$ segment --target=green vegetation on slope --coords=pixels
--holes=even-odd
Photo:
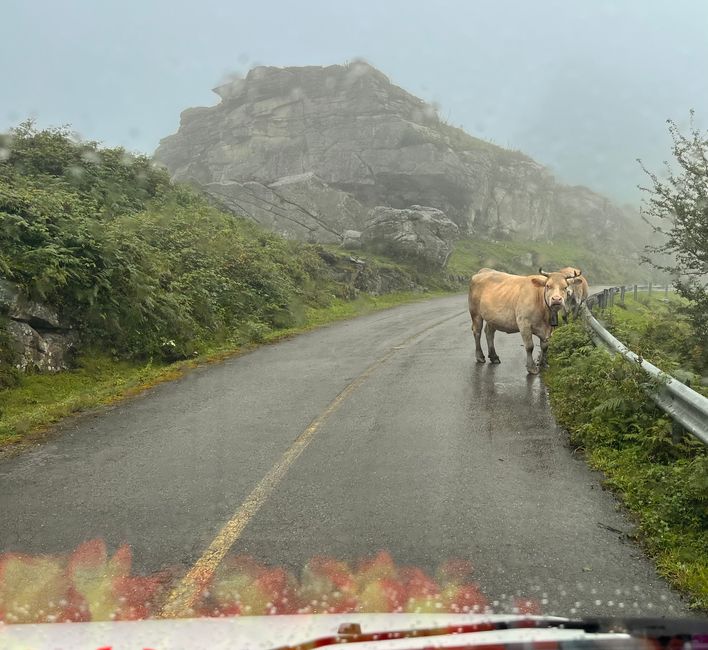
[[[640,270],[638,266],[627,261],[618,261],[609,255],[605,256],[599,253],[589,250],[583,241],[546,243],[542,242],[496,241],[461,239],[456,244],[448,265],[449,272],[469,277],[482,267],[490,267],[502,271],[519,274],[528,274],[537,272],[540,265],[550,270],[570,266],[574,266],[580,268],[592,284],[604,284],[612,282],[628,282],[650,276],[650,272],[646,269]]]
[[[689,302],[672,293],[666,299],[663,294],[651,296],[639,294],[636,302],[631,296],[626,295],[624,307],[616,301],[613,309],[605,312],[602,317],[606,327],[632,350],[669,374],[675,375],[682,381],[688,381],[697,389],[701,377],[708,373],[708,342],[693,328],[691,320],[682,312]]]
[[[591,466],[605,473],[607,485],[617,492],[638,523],[638,536],[656,562],[659,571],[669,582],[689,596],[694,607],[708,610],[708,455],[703,444],[686,434],[678,444],[672,440],[672,422],[653,403],[643,391],[648,385],[644,374],[637,366],[594,346],[580,323],[560,327],[550,340],[550,366],[544,373],[552,408],[558,423],[568,429],[572,443],[584,451]],[[647,327],[647,322],[637,320],[642,328]]]
[[[258,338],[271,329],[301,323],[304,305],[328,303],[322,263],[314,248],[292,243],[220,211],[188,188],[171,184],[165,172],[152,166],[148,158],[131,156],[121,149],[101,149],[94,143],[73,143],[64,130],[35,131],[28,124],[12,132],[8,158],[0,163],[0,273],[19,284],[28,296],[56,307],[62,319],[78,332],[83,347],[98,346],[118,358],[184,358],[198,351],[202,343],[230,339],[240,341]]]

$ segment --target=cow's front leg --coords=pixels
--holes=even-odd
[[[538,374],[539,370],[533,359],[533,352],[534,348],[533,337],[531,330],[524,328],[521,332],[522,337],[527,356],[526,366],[529,374]]]
[[[494,345],[494,340],[495,330],[488,321],[485,326],[485,333],[487,342],[488,354],[489,359],[492,364],[500,364],[500,359],[496,352]]]
[[[539,367],[548,367],[547,356],[547,352],[549,344],[549,337],[539,336],[541,351],[541,355],[539,361]]]

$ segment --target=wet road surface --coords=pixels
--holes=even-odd
[[[633,527],[599,479],[568,447],[565,434],[554,424],[541,378],[527,375],[521,336],[496,334],[501,366],[477,365],[464,295],[404,306],[327,327],[198,371],[112,408],[65,423],[56,436],[21,455],[0,461],[0,551],[66,552],[89,538],[102,537],[113,547],[124,542],[131,544],[138,571],[149,572],[173,565],[189,569],[248,496],[313,422],[306,445],[286,466],[255,512],[249,515],[229,552],[250,554],[265,562],[297,570],[315,554],[353,561],[386,548],[398,563],[434,570],[444,559],[463,558],[475,565],[474,577],[490,600],[505,602],[517,594],[540,599],[545,613],[673,615],[685,611],[680,600],[657,575],[638,547],[627,538]]]

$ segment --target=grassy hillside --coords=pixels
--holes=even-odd
[[[537,272],[539,265],[551,270],[568,266],[574,266],[580,268],[592,284],[603,284],[615,282],[627,282],[648,280],[654,272],[647,267],[642,267],[628,260],[619,260],[611,255],[605,255],[589,250],[583,241],[571,242],[557,242],[550,244],[543,242],[493,241],[461,239],[456,244],[448,265],[449,273],[469,276],[482,267],[489,267],[512,273],[525,274]]]
[[[603,318],[606,326],[631,349],[666,372],[676,376],[682,381],[691,383],[695,388],[700,390],[700,379],[708,374],[708,341],[704,340],[694,329],[689,318],[683,312],[689,302],[671,292],[666,299],[662,293],[656,293],[651,296],[639,293],[636,301],[627,294],[624,307],[616,302],[614,308],[605,312]],[[703,391],[708,394],[708,388],[703,387]]]

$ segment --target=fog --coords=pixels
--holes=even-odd
[[[708,4],[699,0],[671,2],[636,0],[622,2],[512,1],[492,2],[444,1],[428,2],[364,0],[354,3],[315,1],[254,3],[221,1],[179,2],[171,0],[104,2],[31,2],[5,0],[1,13],[4,33],[0,45],[0,131],[33,116],[40,126],[69,124],[83,137],[152,154],[160,139],[176,131],[183,108],[217,103],[211,89],[229,75],[242,74],[255,65],[325,65],[364,58],[409,91],[439,105],[441,117],[479,137],[522,150],[548,166],[565,182],[587,185],[620,201],[636,202],[643,175],[635,159],[640,156],[654,170],[670,155],[665,119],[687,124],[689,108],[694,108],[699,126],[708,123],[708,83],[704,68],[708,57]]]

